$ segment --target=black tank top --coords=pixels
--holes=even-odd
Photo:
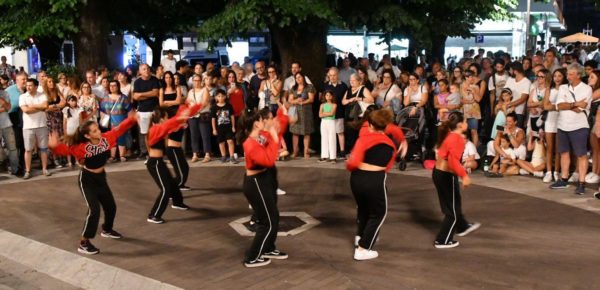
[[[166,140],[162,139],[160,140],[156,143],[150,146],[150,148],[165,151],[165,141]]]
[[[175,116],[179,108],[179,105],[175,105],[173,106],[169,106],[167,109],[167,113],[169,118]],[[164,100],[167,101],[172,101],[176,100],[177,95],[176,92],[175,92],[167,94],[166,92],[164,95]]]
[[[388,164],[393,155],[393,150],[394,150],[391,146],[384,144],[379,144],[372,147],[365,152],[364,163],[382,167],[387,167]]]

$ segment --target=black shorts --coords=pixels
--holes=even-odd
[[[217,129],[217,139],[218,143],[222,143],[227,141],[228,140],[234,140],[235,137],[233,132],[232,131],[232,126],[230,125],[226,126],[218,126]]]
[[[169,140],[172,140],[177,142],[181,142],[183,138],[184,133],[184,129],[179,129],[181,130],[178,130],[169,134],[168,136]]]

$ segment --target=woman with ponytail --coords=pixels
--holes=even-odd
[[[88,211],[78,251],[84,254],[96,254],[100,251],[89,241],[96,236],[100,214],[100,207],[102,207],[104,214],[101,236],[107,238],[119,239],[123,236],[113,229],[113,224],[116,213],[116,206],[113,195],[108,185],[104,167],[110,157],[110,152],[117,144],[117,139],[128,131],[137,121],[134,114],[130,114],[129,118],[123,121],[120,125],[105,133],[101,133],[99,126],[95,121],[85,121],[74,135],[73,145],[67,145],[59,142],[59,136],[57,132],[53,132],[49,138],[49,147],[55,155],[66,156],[72,155],[83,165],[79,177],[79,186],[88,207]]]
[[[271,259],[287,259],[288,255],[276,249],[275,244],[277,236],[279,220],[279,211],[277,207],[277,180],[274,168],[277,159],[280,139],[279,133],[281,124],[279,118],[273,119],[270,112],[266,108],[260,111],[246,109],[240,119],[241,130],[238,134],[238,140],[243,143],[244,155],[246,159],[246,171],[243,186],[243,191],[254,212],[253,216],[257,219],[255,228],[256,233],[250,248],[246,252],[244,263],[245,267],[258,267],[268,265]]]
[[[387,198],[386,181],[387,173],[393,166],[396,153],[396,146],[390,137],[386,136],[385,129],[393,120],[393,114],[391,110],[373,110],[367,115],[368,129],[358,139],[347,162],[347,169],[351,171],[350,182],[352,192],[357,203],[357,215],[358,225],[355,243],[354,260],[361,260],[373,259],[378,257],[378,252],[372,250],[387,213]]]
[[[448,119],[439,126],[438,140],[437,142],[438,154],[435,168],[433,172],[432,178],[438,193],[441,208],[445,217],[440,230],[434,243],[435,248],[442,249],[455,247],[459,245],[458,241],[453,240],[453,236],[456,231],[458,236],[464,236],[480,227],[480,223],[468,223],[462,214],[460,188],[458,178],[461,178],[464,186],[468,186],[472,183],[470,179],[461,163],[461,160],[465,146],[465,141],[463,137],[464,132],[468,129],[468,124],[462,113],[458,112],[451,112]]]

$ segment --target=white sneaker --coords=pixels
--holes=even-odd
[[[543,172],[541,171],[535,171],[533,174],[534,176],[540,178],[545,177]]]
[[[361,238],[360,236],[355,236],[354,246],[357,247],[358,247],[359,242]]]
[[[528,175],[530,174],[527,170],[523,169],[519,169],[519,174],[522,175]]]
[[[279,188],[277,188],[276,194],[279,195],[284,195],[287,193]]]
[[[544,176],[542,181],[545,183],[549,183],[552,182],[553,179],[552,172],[548,171]]]
[[[378,252],[376,251],[363,249],[361,250],[358,248],[356,248],[354,254],[354,259],[357,260],[366,260],[373,259],[378,257]]]
[[[554,170],[553,175],[554,181],[558,181],[560,178],[560,173],[555,171]]]
[[[568,180],[568,182],[572,183],[573,182],[578,182],[579,180],[579,174],[576,172],[574,172]]]
[[[585,180],[586,183],[593,183],[591,184],[599,183],[600,181],[600,176],[592,172],[591,172],[586,175]]]

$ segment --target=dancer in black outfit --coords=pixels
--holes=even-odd
[[[198,105],[190,109],[185,109],[175,116],[164,122],[164,112],[158,109],[154,111],[148,136],[148,146],[149,158],[146,163],[146,167],[161,191],[154,204],[148,216],[147,221],[151,223],[161,224],[165,222],[162,216],[168,204],[169,198],[172,198],[172,208],[182,210],[187,210],[190,208],[183,203],[183,197],[180,190],[163,160],[165,149],[165,136],[181,128],[189,118],[191,112],[196,113],[202,106]]]
[[[263,118],[258,111],[246,110],[242,115],[240,121],[242,131],[239,134],[240,140],[243,141],[244,155],[246,159],[246,171],[243,188],[243,192],[254,211],[254,214],[258,220],[255,227],[256,231],[253,243],[246,253],[244,263],[245,267],[257,267],[269,264],[271,259],[287,259],[288,255],[276,249],[275,242],[277,237],[279,218],[279,212],[277,206],[277,187],[276,172],[272,170],[278,157],[279,141],[279,125],[276,120]]]
[[[186,191],[191,189],[185,185],[189,175],[189,165],[182,148],[182,141],[185,129],[182,128],[174,132],[169,133],[167,141],[166,155],[173,167],[175,174],[175,182],[181,191]],[[174,117],[177,113],[182,103],[182,95],[181,86],[175,85],[174,77],[171,72],[167,71],[164,75],[163,82],[163,86],[159,93],[159,99],[160,107],[166,109],[168,118]]]
[[[113,229],[113,225],[116,212],[116,206],[113,195],[108,185],[104,168],[107,161],[110,157],[110,150],[117,145],[117,139],[131,128],[136,122],[135,114],[131,114],[129,118],[124,121],[118,126],[105,133],[101,133],[100,129],[97,123],[93,121],[87,121],[80,126],[73,138],[75,144],[69,146],[63,143],[59,143],[59,135],[55,133],[50,134],[48,146],[56,156],[74,156],[78,162],[83,164],[78,180],[80,189],[88,207],[88,211],[78,251],[84,254],[96,254],[100,251],[89,241],[95,237],[100,217],[100,206],[104,211],[104,222],[100,236],[108,238],[119,239],[123,236]]]
[[[354,253],[354,260],[365,260],[377,258],[379,252],[372,250],[385,219],[388,205],[387,198],[386,181],[387,173],[393,166],[396,153],[396,147],[391,138],[385,134],[386,126],[393,121],[393,113],[389,110],[375,110],[368,115],[369,132],[363,132],[355,144],[347,164],[347,169],[351,171],[350,183],[353,194],[357,203],[357,217],[358,223],[357,236],[358,244]]]
[[[434,246],[439,249],[458,247],[459,242],[452,239],[456,231],[458,236],[464,236],[480,227],[480,223],[468,223],[464,217],[462,211],[460,189],[458,178],[461,178],[464,186],[468,186],[472,183],[470,179],[461,163],[461,160],[465,146],[463,135],[468,128],[467,122],[462,113],[458,112],[454,112],[449,115],[448,120],[441,124],[439,129],[437,145],[438,149],[438,155],[435,168],[432,174],[432,178],[438,193],[441,208],[445,217],[440,230],[434,243]]]

